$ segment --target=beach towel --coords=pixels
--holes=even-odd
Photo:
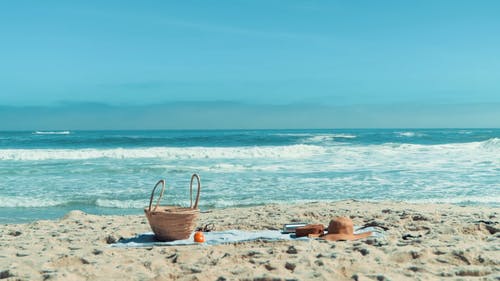
[[[276,230],[250,231],[234,230],[229,230],[225,231],[218,231],[206,232],[204,233],[206,241],[203,243],[195,243],[193,239],[194,232],[188,239],[165,242],[156,241],[152,232],[140,234],[132,238],[123,238],[109,246],[120,248],[134,248],[160,246],[178,246],[199,244],[200,245],[214,245],[262,240],[267,241],[293,240],[300,241],[307,241],[311,239],[307,237],[296,237],[295,234],[285,234],[280,231]],[[383,238],[384,234],[382,229],[375,227],[367,227],[355,232],[357,233],[372,232],[370,237]]]

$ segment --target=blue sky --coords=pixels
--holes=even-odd
[[[397,126],[432,127],[438,123],[445,127],[471,127],[500,126],[500,35],[499,1],[491,1],[175,1],[20,1],[0,1],[0,119],[0,129],[37,129],[41,121],[46,128],[101,128],[99,122],[85,119],[88,114],[98,111],[105,115],[115,114],[138,122],[136,126],[163,128],[224,127],[259,128],[276,127],[394,127],[395,109],[406,108]],[[158,105],[164,105],[165,110],[189,109],[192,118],[179,119],[175,124],[164,122],[152,125],[146,115],[153,109],[159,119]],[[233,114],[231,126],[213,121],[206,124],[192,121],[205,118],[199,111],[208,107],[223,115],[245,107],[241,115]],[[76,106],[81,115],[72,122],[62,125],[54,120],[65,118]],[[259,115],[274,119],[278,107],[281,123],[270,122],[264,118],[252,122],[252,116]],[[109,129],[123,127],[117,120],[106,125]],[[312,116],[301,121],[294,119],[298,114]],[[419,108],[433,111],[424,116]],[[26,117],[26,110],[35,112],[31,118]],[[377,116],[377,123],[366,116]],[[136,115],[126,114],[133,108]],[[324,115],[311,114],[320,110]]]

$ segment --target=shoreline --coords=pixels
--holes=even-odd
[[[295,204],[271,204],[259,206],[207,210],[199,215],[198,226],[214,223],[217,230],[280,230],[283,224],[298,221],[328,225],[330,219],[337,216],[350,216],[356,225],[376,224],[387,228],[384,239],[366,239],[342,242],[330,242],[312,239],[305,241],[256,241],[212,246],[202,245],[118,249],[110,247],[108,243],[151,231],[144,215],[111,216],[86,214],[80,211],[72,211],[59,220],[44,220],[20,224],[1,224],[0,229],[2,249],[0,256],[0,276],[6,280],[112,280],[116,279],[139,280],[266,280],[282,279],[309,280],[449,280],[469,279],[480,280],[498,280],[500,269],[500,237],[499,226],[500,208],[485,206],[460,206],[448,204],[420,204],[390,201],[374,202],[349,200],[330,202],[314,202]]]
[[[18,219],[11,217],[0,217],[0,225],[9,224],[26,224],[38,221],[54,221],[62,219],[65,215],[74,210],[78,210],[86,213],[90,215],[103,216],[135,216],[143,214],[143,208],[117,208],[98,206],[75,205],[77,206],[58,206],[36,207],[0,207],[7,210],[6,214],[15,214],[23,211],[25,217]],[[341,199],[339,200],[301,200],[290,202],[275,202],[256,204],[232,205],[228,206],[207,208],[202,206],[201,212],[210,212],[214,210],[221,210],[247,208],[254,208],[263,207],[269,205],[288,205],[325,204],[333,204],[347,201],[358,202],[363,202],[377,204],[392,203],[414,205],[428,205],[430,204],[439,206],[448,205],[459,207],[485,208],[500,209],[500,202],[496,203],[491,202],[487,203],[477,201],[463,202],[465,201],[451,202],[437,200],[386,200],[364,199]],[[37,212],[43,212],[49,210],[49,215],[35,217]],[[26,212],[30,215],[26,216]]]

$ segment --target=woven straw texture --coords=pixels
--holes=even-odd
[[[155,186],[151,194],[149,207],[145,208],[144,211],[157,240],[162,241],[169,241],[187,239],[194,230],[196,226],[199,213],[198,205],[201,188],[201,182],[200,178],[197,174],[193,174],[191,178],[190,187],[191,204],[189,208],[176,206],[158,206],[163,195],[165,188],[165,180],[160,180]],[[162,187],[160,195],[154,208],[151,209],[155,191],[160,184]],[[192,187],[194,179],[197,179],[198,188],[195,202],[193,206],[192,193]]]

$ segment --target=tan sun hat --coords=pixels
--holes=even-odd
[[[351,219],[346,217],[338,217],[330,221],[328,228],[328,233],[320,238],[331,241],[346,240],[354,240],[369,237],[372,233],[372,231],[359,234],[354,234],[354,227],[353,223]]]

